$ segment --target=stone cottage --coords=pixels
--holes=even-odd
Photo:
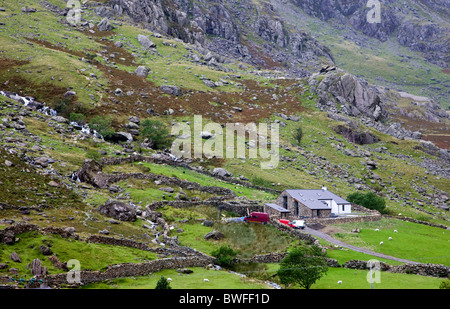
[[[286,210],[289,211],[289,217],[294,218],[325,218],[335,216],[339,216],[351,214],[351,203],[338,196],[330,191],[328,191],[326,187],[322,187],[322,189],[302,189],[286,190],[281,193],[276,200],[276,204],[279,208],[274,207],[269,204],[265,204],[265,210],[273,214],[277,211],[280,217],[287,217]]]

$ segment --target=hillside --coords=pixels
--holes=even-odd
[[[276,262],[247,263],[266,255],[276,261],[294,246],[311,245],[311,239],[270,225],[225,224],[222,218],[240,217],[275,200],[284,189],[315,189],[324,186],[345,199],[354,192],[373,192],[385,199],[387,207],[380,221],[358,223],[364,232],[352,234],[350,223],[316,227],[338,239],[377,252],[445,269],[450,266],[449,247],[450,141],[448,103],[448,4],[444,1],[413,1],[404,7],[394,1],[383,11],[390,24],[382,23],[377,29],[365,28],[361,19],[366,11],[365,1],[355,1],[354,6],[344,6],[342,1],[304,1],[171,1],[85,1],[81,6],[79,23],[71,25],[68,18],[73,13],[63,0],[0,2],[0,284],[16,285],[11,279],[43,273],[38,260],[57,284],[71,268],[67,261],[78,260],[87,276],[109,278],[85,287],[154,288],[159,273],[174,277],[173,269],[194,269],[195,276],[180,274],[187,282],[176,282],[177,288],[192,288],[201,277],[215,278],[214,288],[267,289],[277,287]],[[223,140],[227,123],[279,125],[279,148],[273,140],[254,143],[249,136],[244,136],[245,153],[231,157],[209,156],[206,151],[198,158],[175,157],[169,142],[159,147],[158,132],[166,142],[177,138],[195,144],[196,137],[170,133],[179,123],[194,131],[199,114],[203,120],[201,145]],[[342,268],[335,266],[316,288],[329,288],[331,277],[352,275],[344,265],[352,260],[369,261],[371,256],[337,248],[319,238],[320,243]],[[238,258],[246,261],[237,272],[249,275],[243,279],[225,271],[216,272],[212,254],[224,244],[238,251]],[[423,274],[385,259],[392,269],[388,288],[401,288],[404,273]],[[382,247],[371,231],[378,227],[386,238],[394,228],[403,232],[398,241]],[[438,288],[441,279],[412,275],[417,288]],[[261,168],[268,156],[249,156],[260,144],[270,144],[271,165]],[[420,39],[416,37],[426,26],[434,35]],[[120,279],[120,271],[130,272],[139,279]],[[149,138],[147,120],[159,122]],[[300,126],[303,134],[300,144],[293,135]],[[232,135],[237,144],[243,137]],[[113,265],[125,264],[125,270]]]

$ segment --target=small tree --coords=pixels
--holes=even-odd
[[[300,146],[303,135],[303,131],[301,126],[298,127],[294,130],[293,137],[297,145]]]
[[[105,138],[112,136],[115,132],[112,128],[112,121],[110,117],[106,116],[97,116],[93,118],[89,121],[89,126],[91,129],[96,131]]]
[[[74,122],[80,125],[84,125],[85,124],[85,120],[86,118],[84,114],[80,113],[76,113],[72,112],[71,114],[70,112],[69,120],[72,122]]]
[[[318,246],[312,246],[310,247],[296,247],[281,261],[280,268],[277,273],[282,284],[286,286],[292,284],[299,284],[302,288],[308,289],[328,271],[328,266],[326,256]]]
[[[450,279],[446,279],[442,281],[439,286],[439,289],[450,289]]]
[[[219,249],[212,252],[212,257],[213,255],[216,259],[216,263],[221,266],[226,268],[230,268],[233,266],[234,262],[234,258],[237,254],[237,252],[235,251],[230,247],[226,245],[222,245]]]
[[[155,149],[161,149],[170,146],[169,132],[165,125],[161,122],[156,120],[145,119],[141,124],[141,135],[144,139],[147,138],[152,142]]]
[[[171,289],[170,284],[170,283],[163,275],[158,281],[156,286],[155,289]]]

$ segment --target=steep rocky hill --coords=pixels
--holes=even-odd
[[[448,2],[437,0],[383,2],[381,24],[365,24],[366,1],[250,0],[133,0],[85,1],[81,4],[80,19],[74,26],[68,19],[73,12],[65,1],[0,0],[0,226],[1,246],[14,245],[30,258],[47,254],[48,231],[61,235],[63,239],[53,238],[58,250],[66,247],[72,253],[100,239],[104,246],[116,241],[140,251],[135,256],[114,246],[105,248],[108,259],[98,264],[86,259],[87,269],[103,269],[110,264],[167,257],[202,259],[205,252],[218,244],[201,239],[201,245],[192,250],[188,235],[197,233],[196,238],[221,216],[241,216],[275,198],[285,188],[316,188],[325,185],[344,198],[355,192],[373,192],[387,200],[386,214],[442,227],[449,225],[450,132],[448,106]],[[195,115],[202,115],[205,124],[214,121],[224,128],[227,123],[265,123],[280,126],[279,163],[274,169],[260,169],[262,158],[228,157],[176,158],[166,146],[157,148],[157,140],[144,136],[147,119],[160,122],[159,132],[167,132],[179,122],[192,127]],[[264,254],[288,248],[277,233],[276,241],[247,254]],[[218,141],[224,132],[208,132],[201,132],[202,141]],[[45,261],[51,272],[62,272],[61,264]],[[0,275],[9,275],[10,267],[1,260]],[[25,265],[14,262],[20,274],[29,272]],[[248,152],[257,146],[247,139],[245,145]],[[303,134],[300,144],[294,134],[300,127]],[[165,138],[190,138],[166,133]],[[17,238],[14,229],[24,232]]]

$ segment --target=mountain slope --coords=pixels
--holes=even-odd
[[[374,192],[386,200],[388,215],[438,226],[448,226],[450,161],[448,116],[435,100],[420,97],[421,92],[401,92],[385,85],[394,85],[395,79],[409,91],[419,89],[397,79],[405,72],[418,76],[416,83],[432,81],[422,74],[428,67],[433,74],[443,71],[389,37],[384,43],[346,27],[338,31],[332,19],[311,17],[292,2],[262,1],[133,1],[118,0],[84,3],[80,24],[73,26],[66,21],[68,10],[64,1],[0,0],[0,128],[1,162],[0,193],[0,233],[4,248],[14,248],[29,264],[38,256],[52,273],[65,273],[64,267],[59,268],[39,249],[42,245],[54,251],[64,262],[74,257],[82,260],[82,269],[104,270],[109,264],[146,262],[166,258],[186,257],[201,260],[224,244],[240,246],[242,258],[282,251],[299,244],[299,239],[268,226],[227,226],[216,218],[242,216],[252,209],[275,199],[279,191],[289,188],[317,188],[325,185],[344,198],[355,192]],[[158,120],[168,129],[181,122],[193,128],[194,115],[201,115],[204,122],[280,124],[279,164],[275,169],[261,170],[262,157],[175,159],[168,149],[155,149],[154,141],[143,138],[144,119]],[[30,274],[25,264],[9,262],[9,250],[0,260],[0,274],[9,276],[12,267],[20,274]],[[203,236],[218,227],[226,236],[221,240],[205,240]],[[103,263],[88,255],[91,249],[109,256]],[[396,58],[399,47],[418,68]],[[88,130],[89,124],[108,133],[104,139]],[[300,145],[293,134],[300,126],[304,132]],[[11,236],[10,229],[22,227],[28,232]],[[424,250],[433,261],[437,250]],[[440,8],[441,2],[421,1]],[[386,71],[377,78],[372,70]],[[265,246],[248,246],[248,243],[265,243]],[[442,80],[435,79],[435,85],[445,86]],[[350,33],[357,43],[345,38]],[[254,147],[247,139],[246,150]],[[357,11],[349,6],[346,14]],[[443,248],[449,244],[439,238]],[[124,244],[137,250],[131,253]],[[62,233],[61,237],[48,232]]]

